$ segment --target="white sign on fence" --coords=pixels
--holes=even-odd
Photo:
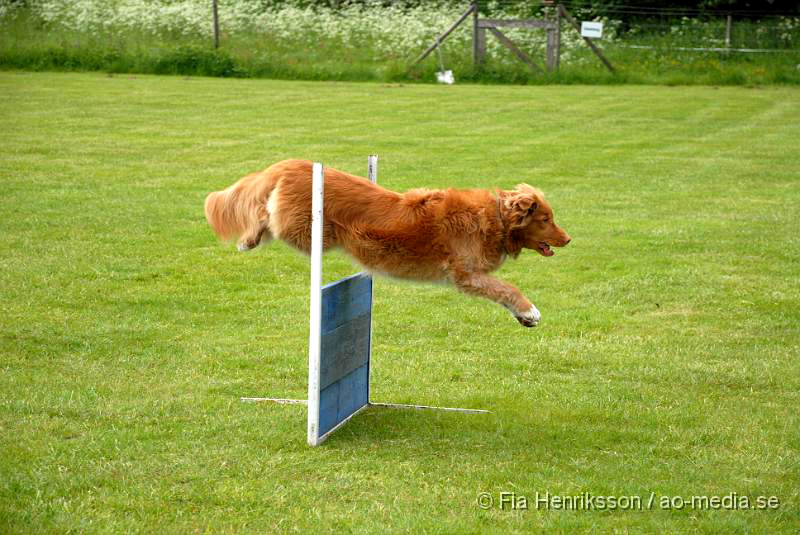
[[[604,23],[600,22],[582,21],[581,28],[581,34],[583,37],[596,38],[602,38],[603,24]]]

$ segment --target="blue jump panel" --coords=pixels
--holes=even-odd
[[[368,384],[369,374],[368,369],[369,363],[366,363],[338,381],[331,384],[320,392],[319,435],[322,436],[362,407],[368,404]]]
[[[372,278],[364,274],[358,274],[326,285],[322,289],[322,316],[321,327],[319,436],[323,435],[369,402],[369,374]]]
[[[365,274],[361,273],[324,285],[322,289],[322,334],[332,331],[343,324],[359,316],[371,313],[372,278]]]

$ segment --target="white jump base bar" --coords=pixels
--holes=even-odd
[[[372,407],[394,409],[431,410],[470,413],[490,413],[490,411],[481,409],[471,409],[420,405],[388,403],[377,403],[369,402],[364,408]],[[270,402],[278,404],[297,404],[308,405],[308,401],[303,399],[260,398],[254,397],[243,397],[239,399],[243,402],[255,403],[266,402]]]
[[[322,281],[322,266],[324,169],[321,164],[314,162],[312,184],[312,225],[308,394],[307,400],[258,397],[241,397],[242,402],[264,402],[280,404],[302,404],[308,407],[307,443],[315,447],[357,414],[370,407],[394,409],[429,410],[469,413],[490,413],[486,410],[389,403],[373,403],[370,399],[371,353],[372,345],[372,299],[373,283],[370,274],[360,273],[323,286]],[[369,179],[374,183],[377,179],[377,156],[371,155],[368,161]]]

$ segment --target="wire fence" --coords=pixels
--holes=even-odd
[[[607,31],[605,40],[631,49],[661,49],[670,48],[683,51],[708,52],[718,52],[723,51],[749,53],[790,52],[800,49],[800,10],[759,9],[715,10],[680,7],[658,7],[627,5],[615,5],[586,7],[586,3],[567,0],[559,3],[567,7],[578,19],[602,21]],[[480,3],[481,10],[489,15],[494,12],[523,16],[537,16],[545,13],[548,8],[514,0],[496,0]]]
[[[452,69],[463,78],[533,82],[545,69],[527,69],[532,64],[556,64],[558,72],[582,73],[605,69],[588,42],[563,19],[559,21],[558,59],[551,57],[552,34],[539,27],[502,27],[503,40],[491,29],[481,51],[485,61],[478,67],[473,24],[467,21],[457,27],[437,51],[408,74],[410,65],[470,8],[471,2],[409,1],[213,0],[128,0],[121,2],[102,0],[40,0],[25,2],[0,1],[0,47],[21,66],[27,53],[32,64],[64,57],[64,61],[101,65],[108,56],[121,69],[150,62],[157,66],[180,62],[178,73],[201,60],[226,63],[225,73],[254,76],[373,78],[433,77],[432,69]],[[601,6],[578,0],[544,3],[514,0],[478,1],[479,16],[491,19],[522,19],[557,20],[557,4],[565,6],[577,21],[603,22],[603,37],[591,40],[622,73],[637,71],[643,81],[649,72],[684,71],[687,80],[701,69],[728,69],[737,62],[746,78],[766,65],[780,74],[769,79],[800,82],[800,9],[711,10],[619,4]],[[208,56],[204,49],[219,45],[218,56]]]

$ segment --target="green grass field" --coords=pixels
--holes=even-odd
[[[0,335],[0,533],[183,533],[371,532],[376,533],[796,533],[800,522],[800,310],[800,188],[800,90],[795,88],[426,86],[4,72],[0,74]],[[544,314],[538,329],[524,329],[502,308],[439,286],[376,280],[373,396],[374,400],[490,409],[490,415],[368,410],[317,449],[305,445],[305,408],[240,403],[239,396],[306,396],[309,261],[279,242],[244,255],[217,241],[205,223],[201,206],[206,193],[282,158],[303,156],[364,176],[369,153],[381,155],[379,182],[397,191],[415,187],[510,187],[523,180],[544,189],[573,243],[549,259],[528,251],[497,273],[522,289]],[[561,510],[536,504],[536,495],[642,497],[642,508]],[[755,511],[679,506],[678,498],[733,495],[777,499],[777,506]],[[326,256],[326,281],[355,271],[346,256]],[[503,491],[527,498],[528,510],[500,506]],[[495,501],[487,510],[477,504],[484,491]]]

